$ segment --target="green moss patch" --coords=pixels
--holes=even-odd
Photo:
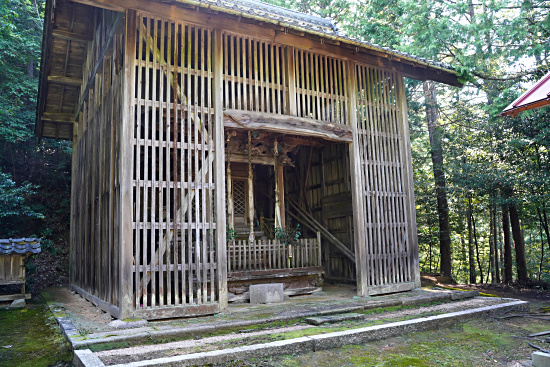
[[[362,345],[358,345],[297,355],[276,356],[246,361],[234,361],[223,366],[247,366],[280,367],[309,366],[322,367],[345,366],[390,366],[395,367],[418,366],[424,367],[455,366],[497,366],[508,365],[513,361],[526,361],[532,351],[526,342],[513,337],[514,333],[524,333],[538,329],[539,322],[530,320],[526,323],[518,324],[506,321],[506,325],[490,320],[485,321],[474,320],[450,328],[406,334],[401,336],[372,342]],[[503,326],[509,329],[504,331]]]
[[[41,366],[50,366],[60,362],[68,362],[72,360],[72,352],[50,312],[44,304],[29,305],[27,309],[19,310],[8,310],[4,308],[0,309],[0,366],[28,367]]]

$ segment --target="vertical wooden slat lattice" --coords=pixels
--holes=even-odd
[[[120,197],[118,175],[119,163],[118,144],[119,126],[113,122],[120,120],[123,102],[121,98],[122,88],[122,62],[123,36],[119,29],[111,39],[108,35],[114,31],[115,20],[119,14],[105,10],[98,11],[93,18],[95,25],[94,37],[87,50],[87,60],[84,66],[84,85],[90,84],[90,88],[83,102],[79,122],[75,127],[75,135],[73,143],[72,185],[73,199],[71,205],[71,285],[86,297],[103,307],[114,315],[118,316],[119,299],[118,264],[119,203]],[[101,51],[105,47],[105,51],[101,59]],[[97,71],[93,73],[97,64]]]
[[[321,121],[339,124],[347,124],[346,112],[347,104],[345,85],[346,81],[345,72],[345,61],[340,59],[303,50],[294,49],[294,70],[296,85],[296,96],[290,96],[296,99],[297,112],[297,116],[301,117],[310,118]]]
[[[411,245],[409,235],[409,215],[407,207],[410,197],[407,193],[404,171],[409,168],[404,158],[407,154],[404,136],[402,105],[398,92],[399,76],[395,73],[381,70],[362,65],[356,65],[358,91],[357,104],[357,113],[358,137],[364,200],[367,274],[368,292],[372,294],[396,290],[404,290],[408,287],[412,288],[413,277],[411,259]]]
[[[305,238],[299,240],[299,243],[290,247],[290,251],[291,257],[289,257],[289,247],[278,240],[255,240],[251,243],[247,240],[233,240],[228,243],[228,272],[234,272],[238,273],[250,271],[275,270],[281,269],[311,267],[316,267],[321,266],[320,247],[320,243],[318,239]]]
[[[212,30],[181,22],[173,22],[138,14],[135,105],[136,113],[134,137],[134,201],[136,205],[133,221],[135,250],[134,283],[134,299],[136,312],[146,311],[149,316],[157,309],[213,304],[217,302],[215,239],[214,180],[213,106],[212,93]]]
[[[286,69],[284,58],[286,47],[282,45],[258,39],[248,36],[240,35],[227,32],[222,32],[223,42],[224,80],[223,84],[224,92],[224,107],[228,109],[283,114],[287,113],[286,104],[288,87],[286,85],[287,81],[285,77]]]

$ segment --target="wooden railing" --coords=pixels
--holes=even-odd
[[[319,239],[299,239],[299,245],[285,245],[278,240],[256,240],[251,243],[246,240],[234,240],[229,242],[227,247],[228,259],[228,272],[238,272],[264,270],[291,269],[297,268],[321,266],[321,251]]]

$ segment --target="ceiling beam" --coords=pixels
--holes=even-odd
[[[83,82],[82,79],[76,78],[67,77],[58,75],[49,75],[47,78],[48,82],[59,84],[69,85],[74,86],[81,86]]]
[[[53,30],[52,31],[52,36],[55,38],[67,40],[72,41],[82,42],[84,43],[92,40],[93,39],[92,35],[86,34],[80,34],[64,30],[59,29],[55,29]]]
[[[45,121],[68,124],[67,123],[71,124],[75,122],[74,115],[71,113],[60,113],[48,112],[44,112],[41,118],[44,122]]]

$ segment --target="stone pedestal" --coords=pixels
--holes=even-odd
[[[251,285],[249,289],[250,293],[250,303],[253,304],[279,303],[284,300],[284,294],[283,283],[270,283],[268,284],[263,284]]]

